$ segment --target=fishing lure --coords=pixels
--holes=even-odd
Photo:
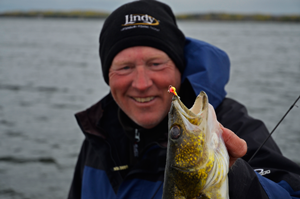
[[[172,93],[176,96],[178,96],[176,90],[176,88],[170,85],[168,91],[170,93]]]

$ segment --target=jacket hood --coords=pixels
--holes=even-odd
[[[186,37],[186,41],[185,48],[184,47],[185,55],[186,67],[181,79],[182,83],[187,77],[196,95],[197,96],[201,91],[205,91],[208,96],[210,105],[211,103],[215,109],[221,102],[222,102],[226,95],[225,86],[229,80],[230,70],[230,63],[228,55],[222,50],[208,43],[198,40]]]

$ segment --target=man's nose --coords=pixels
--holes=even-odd
[[[153,83],[150,76],[149,72],[146,68],[145,66],[139,66],[137,67],[136,68],[136,74],[133,81],[132,86],[137,89],[143,91],[149,88]]]

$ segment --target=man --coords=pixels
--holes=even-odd
[[[224,88],[229,78],[229,60],[227,55],[219,49],[204,42],[185,37],[177,27],[175,18],[170,8],[162,3],[150,0],[142,0],[126,4],[114,11],[105,21],[100,36],[100,55],[104,80],[110,86],[111,92],[99,102],[83,112],[76,114],[77,121],[86,137],[79,156],[70,192],[68,198],[161,198],[162,194],[166,156],[166,146],[168,129],[167,120],[167,114],[170,108],[172,95],[167,92],[169,85],[175,86],[179,91],[182,102],[188,107],[192,105],[198,93],[203,89],[208,95],[210,102],[214,107],[219,121],[223,126],[223,137],[230,156],[229,189],[230,198],[293,198],[300,197],[300,167],[283,156],[275,143],[271,138],[248,165],[247,161],[267,136],[268,132],[263,123],[248,116],[247,112],[244,106],[233,100],[225,97],[226,93]],[[259,169],[260,175],[253,169]]]

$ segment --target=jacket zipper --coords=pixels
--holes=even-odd
[[[136,130],[135,128],[135,141],[133,147],[134,153],[134,157],[138,157],[139,155],[138,143],[140,142],[140,133],[137,128]]]

